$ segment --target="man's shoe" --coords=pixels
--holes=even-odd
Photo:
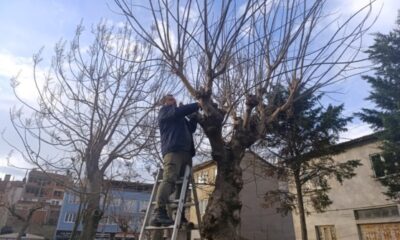
[[[184,215],[182,215],[181,222],[182,226],[183,225],[188,223],[188,221]]]
[[[153,226],[159,227],[160,226],[169,226],[174,224],[174,221],[169,217],[165,208],[158,208],[160,209],[155,209],[155,210],[150,221],[150,225]]]
[[[184,215],[183,215],[181,219],[181,222],[180,227],[184,229],[193,229],[194,227],[194,226],[193,222],[189,222]]]

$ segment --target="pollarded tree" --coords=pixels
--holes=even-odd
[[[346,130],[345,126],[351,118],[342,116],[343,105],[335,106],[330,105],[326,108],[319,106],[322,95],[304,94],[303,97],[293,103],[290,110],[279,114],[277,121],[271,124],[265,141],[261,142],[260,146],[268,148],[271,153],[278,159],[275,165],[271,165],[272,171],[279,179],[283,179],[293,185],[294,189],[270,191],[265,196],[265,200],[269,203],[280,202],[280,207],[277,208],[278,212],[285,214],[292,210],[297,209],[299,214],[302,240],[308,240],[307,232],[306,219],[307,206],[312,206],[317,212],[321,212],[332,203],[327,193],[330,189],[329,180],[334,177],[341,183],[346,179],[353,177],[355,168],[360,165],[359,160],[351,160],[344,162],[335,162],[332,157],[344,150],[341,146],[336,144],[340,133]],[[286,98],[280,90],[280,94],[275,95],[272,101],[277,102],[281,101]],[[306,201],[312,202],[308,205]],[[297,94],[303,94],[301,91]]]
[[[239,197],[243,184],[240,164],[246,150],[265,136],[268,131],[268,126],[275,121],[280,113],[288,110],[301,94],[296,94],[300,88],[313,92],[346,76],[349,70],[357,70],[348,66],[358,60],[357,55],[360,49],[361,38],[367,28],[367,21],[371,8],[371,2],[342,22],[328,19],[332,16],[325,12],[325,1],[282,0],[272,1],[257,0],[245,1],[226,0],[222,1],[201,1],[195,0],[173,1],[151,1],[115,0],[116,4],[137,35],[157,49],[161,59],[165,65],[192,97],[199,100],[203,110],[199,122],[211,145],[211,157],[217,164],[218,172],[214,190],[209,200],[206,212],[203,219],[202,233],[208,240],[222,239],[237,240],[240,236],[239,228],[241,204]],[[273,86],[279,83],[290,93],[278,106],[268,101],[267,97],[273,93]]]
[[[358,113],[362,120],[370,124],[377,130],[381,131],[378,135],[382,142],[381,147],[382,151],[381,155],[384,161],[377,163],[380,166],[374,166],[380,173],[379,181],[388,187],[387,195],[394,199],[400,199],[400,101],[400,15],[399,15],[396,28],[387,34],[375,33],[375,40],[373,45],[369,47],[368,53],[370,58],[375,64],[375,74],[362,77],[371,84],[372,88],[370,95],[367,99],[372,101],[377,107],[372,109],[363,109],[362,113]]]
[[[107,175],[107,169],[116,161],[133,161],[148,139],[147,128],[143,124],[148,114],[154,107],[164,83],[162,69],[155,67],[157,61],[150,62],[149,59],[153,59],[153,51],[150,45],[134,39],[128,27],[113,28],[101,23],[93,28],[93,42],[89,45],[81,44],[82,26],[78,26],[75,37],[68,45],[64,41],[57,44],[49,73],[43,76],[39,74],[37,68],[41,60],[40,54],[34,57],[34,73],[33,80],[36,85],[37,104],[25,101],[16,94],[25,108],[15,110],[11,112],[12,123],[23,144],[23,149],[15,147],[26,160],[33,163],[44,171],[61,170],[74,174],[79,182],[74,190],[80,191],[84,207],[82,219],[83,227],[80,239],[94,239],[99,221],[103,214],[100,202],[104,177]],[[14,79],[13,86],[18,87],[18,80]]]

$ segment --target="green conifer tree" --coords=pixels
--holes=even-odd
[[[370,46],[367,52],[375,65],[374,69],[375,71],[373,75],[362,76],[362,77],[372,85],[372,91],[367,99],[373,102],[377,108],[363,109],[358,115],[364,121],[371,124],[374,129],[379,131],[378,136],[382,141],[381,150],[382,162],[378,164],[374,164],[375,171],[380,171],[383,175],[378,180],[388,187],[387,195],[394,199],[399,199],[400,185],[400,15],[398,16],[396,28],[387,34],[383,34],[379,33],[375,34],[374,44]]]
[[[354,171],[360,164],[359,160],[350,160],[346,162],[337,162],[331,157],[343,151],[343,145],[336,144],[339,138],[340,132],[346,131],[346,125],[351,118],[342,116],[343,105],[337,106],[328,105],[325,109],[320,103],[321,95],[305,94],[307,91],[302,91],[305,97],[301,98],[294,102],[291,110],[281,114],[278,121],[274,124],[270,126],[269,134],[264,144],[270,151],[278,157],[277,164],[272,165],[273,174],[276,174],[278,178],[282,178],[293,184],[294,190],[281,190],[268,192],[265,196],[267,204],[280,201],[278,212],[285,214],[296,208],[299,214],[302,237],[301,240],[307,240],[307,228],[305,218],[308,211],[305,202],[310,202],[313,209],[318,212],[323,212],[332,202],[327,194],[330,189],[329,180],[332,178],[341,183],[346,179],[352,178],[355,174]],[[280,93],[274,99],[270,99],[270,103],[284,99]]]

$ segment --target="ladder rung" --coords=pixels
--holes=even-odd
[[[178,180],[174,183],[178,184],[182,184],[183,182],[183,180],[181,179]],[[161,183],[162,181],[162,179],[157,180],[158,183]]]
[[[199,210],[199,205],[196,191],[194,185],[192,185],[193,181],[192,171],[190,166],[188,165],[185,169],[184,177],[177,180],[176,184],[182,184],[182,190],[179,195],[179,199],[169,200],[167,204],[170,211],[172,215],[181,214],[184,208],[188,208],[191,206],[196,206],[197,221],[201,223],[200,215]],[[150,203],[148,206],[141,230],[139,240],[147,239],[143,232],[147,231],[156,230],[162,231],[163,230],[171,229],[168,234],[169,235],[171,240],[176,240],[178,236],[178,232],[185,231],[189,231],[193,229],[199,229],[199,225],[194,225],[192,222],[188,223],[180,223],[178,226],[178,218],[175,218],[173,225],[167,226],[150,226],[149,223],[151,222],[149,218],[151,216],[156,204],[156,197],[157,189],[159,188],[162,181],[161,177],[163,173],[161,169],[157,172],[156,184],[154,184],[150,199]],[[187,198],[187,191],[194,195],[193,199]],[[158,234],[158,232],[156,231],[154,233]],[[167,234],[165,231],[164,234]]]
[[[199,229],[198,224],[189,223],[187,224],[181,224],[181,229],[184,230],[197,230]]]
[[[190,207],[196,205],[194,203],[186,202],[188,203],[184,203],[183,206],[186,207]],[[178,207],[178,203],[172,203],[168,206],[172,208],[177,208]]]
[[[178,204],[179,203],[179,199],[174,199],[176,200],[171,200],[166,203],[168,204]],[[155,205],[157,202],[155,201],[154,200],[151,204]]]
[[[170,202],[166,204],[168,205],[168,206],[172,208],[177,208],[179,203],[177,202]],[[190,207],[195,205],[195,203],[191,202],[187,202],[182,205],[185,207]],[[156,202],[152,202],[152,205],[156,205]]]
[[[171,226],[162,226],[158,227],[154,226],[146,226],[145,229],[148,230],[157,230],[170,229],[174,228],[174,225],[169,225]]]
[[[159,230],[170,229],[174,227],[174,225],[169,225],[171,226],[162,226],[158,227],[154,226],[147,226],[146,225],[145,230]],[[195,230],[199,229],[197,224],[191,226],[190,227],[188,226],[181,225],[179,229],[182,230]]]
[[[177,208],[179,203],[178,201],[180,200],[177,200],[173,202],[168,202],[167,205],[171,208]],[[195,203],[191,202],[187,202],[182,206],[186,207],[190,207],[195,205]],[[152,202],[152,205],[156,205],[157,202]]]
[[[190,229],[194,230],[198,230],[199,229],[199,225],[198,224],[194,224],[194,226]]]

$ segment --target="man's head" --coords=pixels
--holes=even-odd
[[[168,94],[166,95],[162,98],[161,103],[164,105],[168,105],[168,106],[170,105],[177,106],[176,100],[175,99],[173,95],[172,94]]]

